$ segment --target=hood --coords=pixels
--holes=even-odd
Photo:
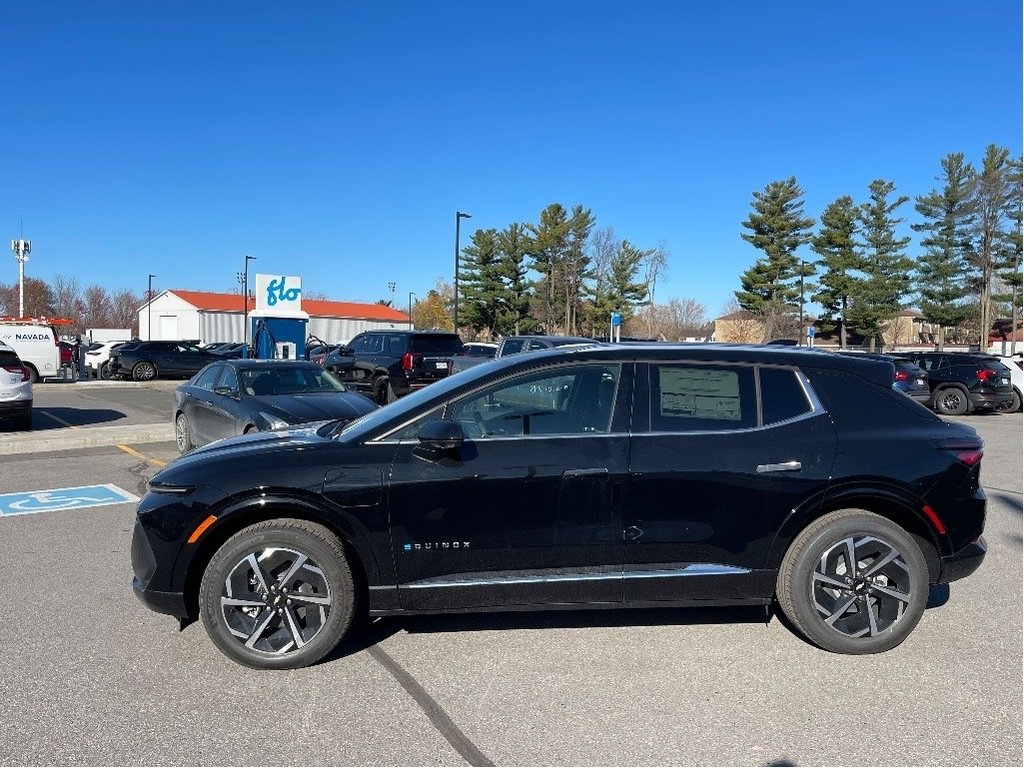
[[[286,421],[297,424],[318,421],[341,419],[350,420],[376,409],[377,405],[364,395],[356,393],[332,393],[331,392],[251,397],[250,402],[259,409],[279,416]]]

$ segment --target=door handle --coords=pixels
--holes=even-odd
[[[643,530],[637,525],[628,525],[623,531],[623,540],[627,542],[634,542],[640,539],[643,534]]]
[[[575,478],[598,477],[605,477],[609,475],[609,472],[607,468],[588,468],[586,469],[581,469],[567,470],[563,472],[563,478]]]
[[[766,473],[787,472],[798,471],[802,470],[802,463],[798,461],[795,460],[787,462],[766,464],[758,464],[755,470],[759,473]]]

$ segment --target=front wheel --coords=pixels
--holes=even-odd
[[[177,448],[182,455],[193,449],[194,446],[192,438],[190,425],[187,416],[183,412],[178,414],[175,420],[175,433]]]
[[[936,392],[934,400],[935,410],[939,413],[945,415],[962,415],[968,412],[969,402],[966,393],[957,387],[949,387]]]
[[[838,653],[859,654],[883,652],[902,643],[922,618],[929,591],[928,569],[923,553],[911,535],[890,520],[864,510],[842,510],[828,515],[812,524],[796,538],[786,554],[777,580],[777,597],[784,614],[808,640],[826,650]]]
[[[293,669],[313,664],[336,647],[349,628],[354,615],[355,597],[354,579],[341,542],[323,526],[302,520],[275,519],[251,525],[230,538],[214,555],[204,573],[200,589],[200,615],[209,637],[226,656],[243,665],[263,669]]]

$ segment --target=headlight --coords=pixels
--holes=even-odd
[[[265,423],[267,429],[273,430],[282,429],[291,425],[279,417],[265,412],[258,413]]]

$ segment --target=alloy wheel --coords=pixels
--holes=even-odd
[[[133,374],[133,378],[137,381],[148,381],[154,379],[156,375],[156,371],[155,366],[147,361],[136,364],[132,372]]]
[[[293,549],[275,547],[257,550],[246,555],[231,568],[224,583],[220,598],[220,610],[227,629],[246,649],[272,654],[287,654],[301,649],[313,640],[327,624],[332,607],[331,589],[323,570],[307,555]]]
[[[851,638],[873,637],[889,629],[902,618],[913,596],[911,572],[901,552],[890,543],[878,537],[866,535],[860,537],[850,536],[834,544],[822,554],[811,576],[811,600],[821,620],[834,630]]]

